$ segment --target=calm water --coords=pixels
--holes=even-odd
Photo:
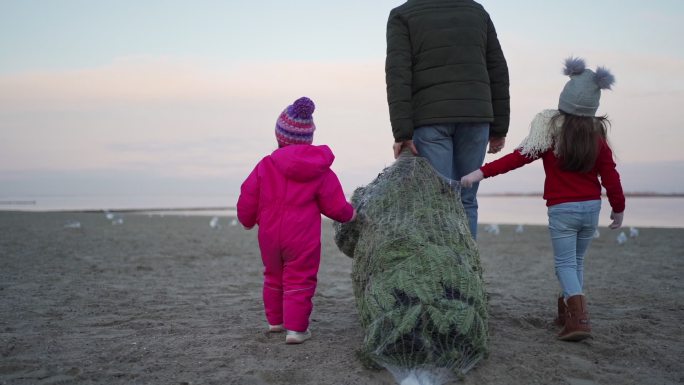
[[[234,216],[235,212],[231,209],[211,210],[192,210],[199,208],[235,207],[236,197],[215,195],[205,196],[176,196],[172,195],[156,196],[99,196],[45,196],[23,197],[0,197],[0,210],[45,211],[70,210],[118,210],[127,209],[148,210],[173,208],[188,209],[167,213],[205,215]],[[500,197],[482,196],[478,198],[480,209],[480,223],[515,224],[547,224],[547,219],[545,201],[540,197]],[[628,198],[624,226],[659,227],[684,227],[684,198],[679,197],[673,198],[654,197],[650,198]],[[610,207],[604,198],[600,222],[601,227],[609,224]]]
[[[478,197],[479,208],[479,222],[484,223],[515,224],[547,224],[547,208],[544,200],[540,197]],[[623,226],[658,227],[684,227],[684,198],[668,198],[654,197],[650,198],[636,197],[627,197],[625,214]],[[606,226],[611,223],[610,216],[611,208],[605,197],[602,201],[602,206],[599,225]]]

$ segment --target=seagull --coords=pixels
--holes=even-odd
[[[630,227],[630,231],[629,236],[631,238],[635,238],[639,236],[639,231],[638,229],[634,227]]]
[[[621,245],[625,243],[627,241],[627,237],[624,232],[621,232],[617,237],[617,243]]]
[[[220,229],[219,218],[215,216],[211,219],[210,223],[210,227],[214,229]]]
[[[108,220],[113,220],[114,218],[114,214],[108,211],[105,211],[105,215]]]
[[[112,225],[122,225],[124,222],[123,218],[119,217],[112,220]]]
[[[66,228],[70,228],[77,229],[81,228],[81,226],[80,222],[76,221],[69,221],[71,222],[67,222],[64,226]]]
[[[519,234],[520,234],[524,232],[524,228],[522,224],[520,224],[516,227],[515,232]]]
[[[495,235],[499,235],[500,231],[498,224],[490,224],[485,227],[485,231],[487,231],[487,232]]]
[[[237,226],[238,222],[237,219],[233,218],[230,224],[232,226]]]

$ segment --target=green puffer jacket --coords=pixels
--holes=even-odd
[[[490,136],[503,137],[508,133],[510,105],[508,67],[499,43],[495,29],[489,15],[481,5],[471,0],[409,0],[390,12],[387,29],[386,83],[390,117],[394,137],[397,142],[411,139],[415,127],[431,124],[469,122],[491,122]]]

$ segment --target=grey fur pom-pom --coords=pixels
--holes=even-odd
[[[595,76],[595,80],[600,89],[606,89],[610,90],[612,86],[615,82],[615,78],[606,67],[598,67]]]
[[[584,59],[576,57],[570,57],[565,60],[565,67],[563,73],[568,76],[578,75],[582,73],[586,68]]]

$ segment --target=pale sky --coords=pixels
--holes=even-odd
[[[338,156],[333,166],[348,193],[372,180],[392,160],[391,137],[384,82],[385,29],[388,12],[404,1],[208,1],[0,0],[0,197],[36,194],[163,193],[173,192],[237,196],[239,185],[257,161],[276,147],[273,128],[279,112],[299,96],[310,96],[318,106],[313,116],[318,127],[313,144],[328,144]],[[684,2],[679,0],[641,1],[632,0],[524,1],[481,1],[492,17],[510,67],[512,121],[506,148],[509,152],[526,136],[530,120],[538,110],[557,107],[558,94],[567,80],[561,73],[563,58],[572,55],[584,57],[591,69],[604,64],[617,78],[613,91],[604,92],[599,113],[607,113],[614,124],[609,133],[626,191],[684,192],[684,151],[684,129],[680,112],[684,103],[684,22]],[[482,192],[542,191],[543,173],[537,164],[482,184]]]

